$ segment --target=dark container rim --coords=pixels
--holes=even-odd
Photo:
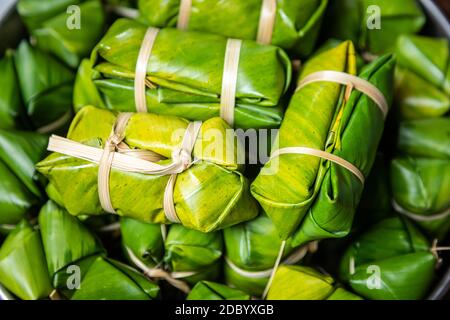
[[[450,24],[448,20],[433,0],[419,0],[428,17],[431,24],[432,31],[438,36],[444,37],[450,40]],[[445,273],[437,284],[427,298],[429,300],[438,300],[444,298],[450,287],[450,264]],[[2,0],[3,2],[0,7],[0,27],[4,24],[6,20],[15,10],[15,6],[18,0]],[[0,285],[0,300],[8,299],[10,296],[8,292]]]

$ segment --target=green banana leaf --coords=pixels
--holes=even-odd
[[[42,129],[39,131],[54,131],[58,128],[69,122],[72,108],[72,89],[74,78],[74,73],[69,69],[55,59],[36,48],[31,47],[27,42],[22,41],[16,52],[15,58],[15,62],[18,78],[18,85],[20,89],[25,106],[27,116],[33,128]],[[44,128],[52,124],[48,130]]]
[[[49,201],[42,208],[39,215],[39,223],[41,230],[41,235],[48,267],[49,274],[51,275],[54,288],[64,290],[68,289],[66,285],[64,274],[70,275],[67,271],[70,266],[78,266],[78,261],[84,258],[95,255],[104,253],[104,249],[94,234],[90,231],[75,217],[71,215],[51,201]]]
[[[200,132],[202,139],[198,139],[193,152],[196,163],[178,176],[174,189],[174,203],[179,219],[184,226],[204,232],[209,232],[236,224],[251,219],[257,215],[257,206],[250,194],[248,182],[238,169],[236,138],[225,133],[230,128],[221,118],[213,118],[203,123]],[[93,215],[104,214],[98,198],[97,177],[98,165],[82,160],[53,153],[37,165],[37,170],[49,179],[53,192],[68,211],[74,215]],[[110,195],[114,208],[119,215],[153,223],[169,223],[162,208],[164,190],[170,177],[123,172],[112,168],[110,176]],[[152,151],[166,158],[170,158],[174,150],[180,145],[182,137],[175,134],[186,131],[188,121],[181,118],[151,114],[136,113],[131,116],[125,131],[125,142],[129,147]],[[88,106],[76,114],[68,133],[69,139],[100,148],[109,136],[116,119],[114,112]],[[218,132],[223,141],[215,141]],[[214,132],[213,140],[209,135]],[[162,160],[166,165],[168,160]]]
[[[335,281],[331,276],[323,274],[320,272],[310,267],[300,266],[280,266],[277,270],[267,296],[267,300],[361,300],[360,297],[341,288],[336,287]]]
[[[7,226],[11,226],[19,222],[33,205],[36,205],[38,201],[34,195],[26,188],[21,181],[4,163],[0,161],[0,175],[2,182],[0,185],[0,206],[1,210],[0,217],[0,228]]]
[[[357,210],[352,228],[353,232],[363,230],[384,219],[392,215],[391,201],[392,199],[392,193],[390,189],[390,160],[383,154],[377,154],[377,156],[372,169],[366,181],[360,203]]]
[[[101,36],[105,23],[105,14],[100,0],[20,0],[17,5],[18,12],[28,29],[40,48],[55,55],[70,67],[76,68],[82,58],[87,56]]]
[[[286,239],[293,235],[292,245],[296,246],[314,240],[346,236],[350,230],[354,214],[362,193],[363,186],[356,176],[345,168],[313,156],[292,154],[287,154],[271,160],[264,167],[251,186],[251,191],[275,225],[281,238]],[[343,99],[343,86],[329,82],[318,82],[309,85],[296,92],[291,101],[280,129],[278,137],[278,148],[291,147],[306,147],[327,151],[348,161],[357,167],[367,177],[375,158],[377,147],[381,137],[384,125],[383,115],[372,100],[358,91],[353,91],[347,103]],[[305,64],[299,79],[317,71],[326,70],[340,71],[355,74],[355,54],[352,42],[346,42],[314,57]],[[359,76],[375,85],[384,95],[389,105],[392,99],[392,87],[395,59],[388,55],[378,59],[365,67]]]
[[[204,233],[194,230],[188,229],[180,225],[174,225],[170,227],[165,244],[165,251],[164,262],[168,265],[170,270],[177,271],[194,271],[198,270],[198,273],[185,279],[189,283],[195,283],[204,279],[217,279],[220,274],[222,265],[221,260],[223,249],[223,241],[221,232],[209,233]]]
[[[0,224],[13,225],[17,223],[34,207],[40,204],[44,198],[43,191],[44,181],[36,176],[35,164],[46,154],[47,137],[36,133],[21,131],[0,129],[0,178],[2,182],[0,185]]]
[[[121,219],[122,244],[125,249],[126,255],[128,250],[143,263],[150,268],[158,267],[163,268],[172,272],[195,272],[195,274],[180,279],[190,284],[194,284],[200,280],[209,279],[216,279],[220,273],[222,250],[223,252],[222,236],[220,232],[204,233],[177,225],[170,226],[167,236],[166,241],[164,242],[160,225],[145,223],[133,219],[125,218]]]
[[[361,297],[353,293],[342,288],[338,288],[326,299],[329,300],[363,300]]]
[[[380,54],[389,53],[393,51],[398,37],[404,34],[411,34],[419,32],[426,22],[426,18],[416,0],[335,0],[330,2],[329,10],[325,19],[328,23],[326,27],[328,37],[332,37],[344,40],[350,40],[357,44],[359,49],[375,54]],[[374,24],[376,21],[374,16],[379,14],[379,25]]]
[[[120,222],[120,227],[122,238],[122,245],[124,249],[124,253],[129,257],[126,250],[130,250],[134,256],[135,256],[148,267],[151,268],[155,267],[163,261],[164,253],[164,241],[162,235],[161,224],[146,223],[133,219],[121,217]]]
[[[192,290],[187,297],[187,300],[250,300],[251,296],[244,292],[237,289],[231,288],[226,286],[222,284],[217,283],[208,281],[199,281]]]
[[[396,72],[395,99],[402,119],[418,119],[432,117],[440,117],[449,113],[450,107],[450,60],[449,43],[447,39],[443,39],[409,35],[400,37],[397,42],[396,51],[399,66]]]
[[[394,158],[391,163],[390,174],[391,186],[395,202],[402,208],[414,214],[428,216],[437,214],[450,208],[450,117],[434,118],[404,121],[400,123],[398,146],[399,155]],[[450,229],[450,216],[440,218],[430,221],[417,221],[417,223],[435,237],[442,239]]]
[[[345,282],[357,293],[369,299],[387,299],[412,300],[424,298],[432,282],[435,271],[437,260],[431,251],[429,242],[412,223],[399,217],[395,217],[381,221],[357,239],[346,251],[341,261],[340,268],[340,278]],[[355,270],[351,270],[353,264]]]
[[[136,271],[128,266],[119,262],[101,257],[98,257],[90,266],[82,280],[79,289],[72,295],[72,300],[152,300],[159,298],[159,287]]]
[[[90,59],[83,59],[77,71],[75,80],[75,84],[73,88],[73,104],[76,111],[78,111],[83,107],[87,105],[93,105],[100,108],[106,108],[102,96],[96,86],[92,80],[100,78],[100,73],[92,69]]]
[[[52,288],[39,232],[33,229],[27,221],[23,220],[16,227],[8,236],[0,248],[0,283],[12,293],[21,299],[28,300],[34,300],[48,297],[52,290]]]
[[[277,231],[270,218],[262,214],[255,219],[223,230],[227,258],[229,262],[225,263],[224,271],[225,273],[225,282],[254,296],[260,296],[263,292],[279,253],[282,240],[279,239]],[[288,240],[285,246],[283,260],[293,252],[295,248],[291,246],[291,241]],[[262,272],[267,271],[265,275],[255,275],[248,277],[231,266],[236,266],[236,267],[247,272]]]
[[[0,88],[3,88],[0,92],[0,129],[11,129],[20,127],[20,114],[22,110],[22,105],[20,93],[17,83],[18,83],[17,76],[14,64],[14,53],[11,51],[7,51],[4,57],[0,59],[0,74],[2,75],[0,78]]]
[[[146,89],[146,96],[148,111],[159,114],[180,116],[192,120],[205,120],[219,115],[223,68],[227,39],[222,36],[181,31],[176,29],[163,29],[158,33],[147,68],[147,79],[155,87]],[[91,57],[91,65],[93,71],[83,65],[83,69],[79,70],[74,92],[86,92],[79,98],[74,96],[74,103],[76,110],[88,103],[99,107],[97,97],[101,94],[105,107],[120,111],[135,111],[134,94],[134,76],[135,66],[141,44],[147,27],[139,22],[120,18],[112,26],[93,51]],[[291,73],[291,64],[285,52],[277,47],[259,45],[252,41],[244,41],[241,48],[236,93],[235,126],[241,128],[271,128],[278,127],[283,115],[282,98],[290,83]],[[95,86],[100,93],[92,93]],[[94,96],[93,100],[87,99]]]
[[[188,30],[217,34],[232,38],[255,40],[257,35],[262,4],[262,0],[229,0],[225,1],[207,0],[193,0],[191,6],[188,26]],[[307,56],[312,52],[318,37],[324,14],[329,0],[291,0],[289,1],[277,1],[276,15],[271,44],[282,48],[300,56]],[[158,27],[176,27],[180,8],[180,0],[139,0],[138,5],[140,12],[140,18],[150,25]]]

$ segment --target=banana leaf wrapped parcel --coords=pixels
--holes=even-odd
[[[249,183],[240,171],[242,167],[237,164],[237,155],[239,147],[233,134],[227,134],[230,128],[221,118],[213,118],[201,123],[197,122],[191,123],[181,118],[144,113],[118,114],[112,111],[87,106],[77,113],[68,132],[67,139],[54,137],[50,140],[53,150],[58,150],[37,164],[38,171],[48,178],[52,187],[52,194],[72,215],[97,215],[109,212],[151,223],[166,223],[177,222],[189,228],[205,232],[209,232],[249,220],[257,215],[257,206],[249,191]],[[111,160],[109,170],[99,170],[99,162],[104,164],[107,159]],[[108,153],[115,156],[101,157]],[[76,152],[82,150],[82,155]]]
[[[35,230],[26,220],[22,220],[8,236],[0,248],[0,284],[20,299],[29,300],[34,300],[48,297],[53,290],[48,272],[46,260],[39,233],[39,231]]]
[[[267,295],[267,300],[361,300],[362,298],[336,285],[334,279],[330,276],[322,273],[310,267],[300,266],[280,266],[277,270],[274,278]]]
[[[30,34],[36,41],[38,46],[45,51],[50,52],[56,56],[72,68],[76,68],[82,58],[88,56],[91,50],[100,37],[104,27],[105,21],[105,14],[100,0],[19,0],[17,7],[18,12],[28,29]]]
[[[81,279],[86,271],[94,261],[96,256],[100,255],[104,255],[105,251],[99,241],[93,233],[85,227],[79,219],[71,215],[51,201],[48,201],[41,209],[38,220],[41,232],[42,241],[49,272],[52,280],[53,287],[66,297],[70,297],[76,288],[76,284],[71,282],[71,276],[79,270]]]
[[[84,61],[78,72],[74,90],[82,95],[73,97],[76,111],[87,104],[120,111],[146,111],[159,114],[179,116],[191,120],[205,120],[229,112],[233,120],[228,123],[240,128],[276,128],[282,120],[283,97],[289,86],[291,74],[291,63],[285,52],[278,47],[261,45],[252,41],[228,40],[222,36],[183,31],[175,29],[149,29],[139,22],[125,19],[118,19],[92,51],[90,68]],[[140,106],[135,98],[138,90],[138,77],[143,71],[145,77],[144,106]],[[224,102],[229,96],[222,90],[229,87],[231,81],[235,94],[231,105]],[[149,61],[141,60],[142,47],[146,48],[149,43],[153,44],[149,53]],[[232,65],[237,80],[233,83],[228,76],[230,72],[224,72],[224,67]],[[230,56],[237,58],[238,65],[224,62],[227,52],[227,60]],[[149,35],[153,35],[153,42],[149,41]],[[231,110],[224,110],[227,105]]]
[[[199,281],[192,290],[187,297],[187,300],[250,300],[251,296],[243,291],[233,288],[228,287],[222,284],[208,281]]]
[[[274,45],[302,56],[307,56],[312,52],[319,34],[323,16],[329,0],[297,0],[283,1],[273,0],[269,1],[255,0],[249,0],[245,1],[235,0],[218,1],[214,0],[195,0],[187,4],[185,0],[139,0],[138,5],[140,13],[140,18],[150,25],[157,27],[177,27],[181,29],[222,35],[227,37],[251,40],[256,40],[262,43]]]
[[[8,130],[0,129],[0,225],[14,225],[22,220],[33,208],[38,206],[43,202],[44,194],[43,190],[45,182],[37,176],[35,165],[46,153],[45,149],[48,141],[48,137],[37,133],[14,130]]]
[[[53,132],[63,127],[68,124],[71,118],[73,85],[75,76],[74,72],[51,56],[32,46],[25,41],[22,41],[15,54],[15,64],[17,72],[18,83],[16,83],[20,90],[25,108],[25,116],[31,127],[42,133]]]
[[[82,280],[78,289],[74,293],[71,299],[74,300],[153,300],[159,298],[159,289],[158,285],[149,280],[134,269],[124,264],[117,261],[98,256],[88,269]]]
[[[358,48],[369,53],[377,55],[392,52],[398,37],[404,34],[413,34],[419,32],[426,22],[426,18],[421,8],[416,0],[335,0],[330,2],[328,13],[325,21],[327,21],[326,29],[329,37],[353,41]]]
[[[258,217],[250,221],[228,228],[223,231],[226,250],[226,262],[224,267],[225,281],[229,284],[254,296],[261,296],[263,292],[271,274],[279,253],[282,241],[279,237],[276,229],[268,216],[262,214]],[[288,240],[283,250],[282,263],[294,264],[302,260],[308,251],[308,247],[294,248]]]
[[[445,237],[450,228],[450,117],[442,117],[417,120],[402,121],[400,124],[397,148],[399,154],[391,161],[390,176],[394,207],[397,211],[412,219],[432,235],[440,239]]]
[[[398,38],[396,49],[396,53],[398,64],[395,79],[395,101],[400,113],[401,119],[417,119],[433,117],[440,117],[449,114],[450,108],[450,58],[449,43],[447,39],[432,38],[424,36],[410,35]]]
[[[261,205],[276,227],[281,238],[286,239],[292,236],[292,245],[296,246],[315,240],[345,236],[350,230],[354,214],[359,202],[363,188],[364,179],[369,173],[373,163],[384,126],[384,119],[392,99],[392,88],[395,59],[390,55],[383,56],[365,67],[357,78],[351,75],[356,75],[354,46],[351,42],[345,42],[340,45],[315,56],[304,65],[300,75],[300,86],[292,98],[279,131],[277,145],[272,150],[271,157],[251,186],[252,193]],[[357,89],[350,91],[359,82],[365,83]],[[348,85],[343,86],[332,81],[342,81]],[[350,84],[342,80],[350,78]],[[374,91],[379,98],[373,96]]]
[[[433,252],[429,242],[412,223],[399,217],[384,219],[359,237],[347,250],[342,258],[340,266],[340,278],[347,283],[355,292],[368,299],[407,300],[422,299],[428,291],[432,282],[437,261],[436,252]]]
[[[167,279],[170,283],[173,279],[180,280],[174,282],[176,286],[182,281],[190,285],[202,280],[216,280],[220,274],[222,263],[221,257],[223,249],[222,236],[220,232],[203,233],[198,231],[186,228],[180,225],[171,225],[166,235],[165,228],[157,224],[151,224],[128,218],[121,218],[122,245],[129,260],[145,273],[149,277]],[[180,288],[184,289],[188,287],[182,284]]]

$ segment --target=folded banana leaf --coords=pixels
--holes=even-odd
[[[203,139],[197,139],[192,156],[197,160],[191,167],[178,175],[174,189],[174,202],[178,218],[184,226],[204,232],[208,232],[227,227],[251,219],[257,215],[257,206],[250,194],[248,182],[238,169],[236,138],[225,132],[230,128],[221,118],[213,118],[202,123],[199,136]],[[37,165],[37,169],[50,180],[53,192],[68,211],[74,215],[93,215],[104,214],[98,198],[97,176],[98,165],[84,160],[53,153]],[[163,197],[169,176],[164,176],[130,173],[112,168],[109,180],[109,191],[113,206],[119,215],[153,223],[170,223],[163,211]],[[175,149],[179,147],[182,138],[177,133],[184,133],[188,125],[188,121],[181,118],[151,114],[136,113],[132,115],[126,127],[124,143],[133,149],[148,150],[169,159]],[[104,143],[109,136],[116,119],[114,112],[88,106],[76,114],[68,133],[68,138],[98,148],[103,148]],[[169,160],[160,160],[161,164],[167,164]],[[220,133],[221,141],[214,138]]]
[[[28,300],[34,300],[48,297],[53,290],[51,284],[50,277],[48,273],[47,266],[39,232],[35,230],[26,220],[22,220],[8,236],[0,248],[0,283],[12,293],[21,299]]]
[[[175,29],[161,29],[158,34],[152,50],[147,69],[147,81],[146,96],[148,112],[160,114],[180,116],[190,120],[205,120],[219,115],[224,61],[227,39],[222,36],[183,31]],[[134,88],[135,66],[141,44],[147,27],[139,22],[120,18],[112,26],[107,33],[94,49],[91,56],[91,70],[85,65],[79,70],[74,92],[83,92],[81,97],[74,96],[75,110],[89,104],[121,111],[135,111]],[[252,41],[244,41],[240,52],[235,111],[235,126],[242,128],[270,128],[278,126],[282,118],[282,97],[289,86],[291,75],[291,64],[285,52],[277,47],[260,45]],[[103,99],[102,106],[98,102],[99,94]],[[94,93],[95,87],[99,93]],[[94,96],[92,100],[87,98]]]
[[[104,28],[105,20],[105,15],[100,0],[20,0],[17,5],[18,12],[28,29],[30,34],[36,41],[39,47],[44,50],[52,53],[72,68],[76,68],[82,58],[87,56],[100,37]]]
[[[262,4],[262,0],[249,0],[245,1],[235,0],[220,1],[212,0],[193,0],[191,5],[187,30],[219,34],[227,37],[251,40],[256,40],[257,36]],[[306,56],[312,52],[319,34],[323,16],[329,0],[291,0],[289,1],[277,1],[276,13],[271,44],[290,51],[297,55]],[[141,18],[151,26],[162,27],[176,27],[180,9],[180,0],[139,0],[138,5]]]
[[[279,253],[281,244],[277,231],[270,218],[263,214],[255,219],[224,230],[224,238],[227,257],[227,263],[225,263],[225,279],[227,283],[252,295],[260,297],[263,292]],[[295,248],[291,246],[291,242],[287,241],[284,251],[283,260],[293,252]]]
[[[36,176],[35,164],[45,155],[45,151],[48,139],[46,136],[31,132],[0,129],[0,179],[2,182],[0,184],[0,225],[13,225],[17,223],[34,207],[40,204],[44,198],[43,191],[44,182]]]
[[[396,51],[399,66],[396,71],[395,84],[396,89],[395,98],[401,117],[405,119],[416,119],[432,117],[439,117],[448,114],[450,109],[450,59],[449,44],[447,39],[441,39],[410,35],[400,37],[397,42]]]
[[[158,285],[149,280],[132,268],[119,262],[101,257],[97,257],[97,259],[93,262],[84,276],[79,287],[72,296],[72,300],[152,300],[159,298],[159,289]]]
[[[280,266],[277,270],[271,286],[268,292],[267,300],[361,300],[361,298],[354,294],[336,286],[334,279],[330,276],[322,273],[312,268],[303,266]]]
[[[326,21],[328,22],[326,29],[329,37],[333,37],[344,40],[350,40],[357,44],[359,49],[375,54],[382,54],[392,52],[398,37],[404,34],[411,34],[419,32],[426,22],[426,18],[416,0],[335,0],[330,2],[329,8]]]
[[[95,255],[104,253],[104,249],[94,234],[90,231],[75,217],[71,215],[50,200],[41,210],[39,216],[39,223],[41,231],[41,235],[48,267],[49,273],[52,279],[53,287],[60,290],[65,296],[70,296],[71,292],[67,285],[67,278],[71,275],[70,268],[75,266],[81,269],[79,265],[79,260]]]
[[[25,106],[26,114],[32,127],[41,132],[48,132],[53,131],[68,124],[71,115],[74,74],[71,70],[52,57],[36,48],[31,47],[26,41],[22,41],[17,50],[15,57],[15,63],[17,71],[18,81],[17,85],[20,89]]]
[[[276,227],[281,238],[286,239],[293,235],[292,245],[296,246],[313,240],[342,237],[349,233],[355,211],[360,199],[363,188],[361,181],[352,173],[339,165],[309,155],[285,154],[267,163],[251,186],[252,195],[257,199]],[[292,98],[278,135],[278,148],[293,147],[307,147],[328,152],[347,160],[358,168],[367,177],[375,158],[376,150],[382,134],[384,123],[382,112],[370,98],[358,91],[353,91],[347,102],[342,98],[345,87],[331,82],[317,82],[308,85],[297,91]],[[355,52],[351,42],[345,42],[338,46],[315,56],[305,64],[300,76],[300,80],[312,73],[324,70],[340,71],[355,74]],[[388,55],[380,58],[365,67],[359,76],[376,86],[384,95],[389,105],[392,99],[392,87],[395,59]]]
[[[223,248],[221,232],[204,233],[177,225],[170,226],[165,242],[162,235],[161,225],[145,223],[133,219],[123,218],[121,220],[122,244],[129,258],[130,253],[136,257],[150,269],[155,267],[176,273],[188,272],[187,276],[184,276],[178,279],[185,281],[190,284],[206,279],[215,279],[219,276],[221,267],[221,259]],[[134,259],[129,259],[132,263]]]
[[[390,179],[389,168],[390,160],[383,154],[378,153],[372,169],[367,179],[365,187],[357,211],[352,228],[354,233],[365,229],[392,215],[392,210],[391,206],[392,198],[392,193],[390,189]]]
[[[403,121],[400,124],[398,146],[399,155],[392,160],[390,171],[391,186],[395,202],[402,208],[411,213],[425,218],[438,215],[450,208],[450,117]],[[436,238],[443,238],[450,229],[450,214],[427,221],[414,220]]]
[[[22,108],[21,98],[19,88],[17,85],[18,81],[14,63],[14,53],[11,51],[7,51],[4,57],[0,59],[0,74],[2,75],[0,78],[0,88],[3,88],[0,92],[0,129],[8,129],[20,127],[20,115]]]
[[[340,268],[340,278],[347,283],[355,292],[368,299],[409,300],[422,299],[427,292],[433,279],[437,260],[431,251],[429,242],[412,223],[399,217],[394,217],[382,221],[374,226],[368,231],[359,237],[346,251],[341,261]]]
[[[237,289],[231,288],[225,285],[213,282],[207,281],[199,281],[192,290],[187,297],[187,300],[250,300],[251,296],[244,292]]]

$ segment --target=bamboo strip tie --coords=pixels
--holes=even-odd
[[[301,82],[296,90],[298,91],[309,84],[317,82],[332,82],[347,85],[345,96],[347,101],[352,90],[355,89],[365,94],[374,101],[381,112],[384,120],[388,111],[388,104],[382,92],[372,84],[366,80],[360,78],[343,72],[331,71],[320,71],[306,76]],[[271,156],[271,160],[284,154],[294,154],[309,155],[321,158],[337,164],[354,174],[363,185],[365,181],[365,176],[355,165],[344,159],[331,153],[321,150],[305,147],[286,147],[274,151]]]
[[[190,18],[191,9],[192,5],[192,0],[181,0],[180,5],[178,19],[177,24],[177,28],[181,30],[187,30]]]
[[[185,293],[189,293],[191,290],[188,284],[180,279],[192,276],[198,273],[194,271],[178,272],[168,272],[158,267],[150,268],[144,263],[127,247],[125,248],[130,259],[144,274],[147,277],[151,279],[156,278],[163,279],[169,283],[176,288],[184,292]]]
[[[236,100],[236,93],[238,72],[240,53],[241,48],[242,44],[242,40],[228,39],[226,49],[225,55],[223,75],[222,82],[222,88],[220,100],[220,117],[226,121],[230,126],[234,126],[234,112]]]
[[[106,212],[112,213],[116,213],[110,198],[109,185],[109,179],[111,168],[128,172],[157,175],[170,175],[169,179],[164,192],[164,196],[163,207],[166,218],[171,222],[176,223],[181,223],[176,212],[173,197],[173,193],[177,174],[182,172],[189,168],[193,163],[192,156],[193,149],[201,128],[202,123],[199,121],[189,123],[184,135],[181,145],[172,152],[171,163],[162,166],[147,159],[156,160],[160,158],[148,151],[143,150],[142,155],[136,150],[132,152],[126,149],[124,154],[117,147],[122,145],[122,150],[124,149],[123,144],[125,129],[132,113],[121,113],[118,116],[110,136],[106,141],[104,150],[89,146],[64,138],[52,135],[49,140],[48,150],[99,164],[98,177],[98,184],[99,200],[102,207]]]
[[[266,45],[271,44],[273,32],[275,24],[276,16],[277,4],[277,0],[263,0],[261,10],[258,29],[256,42]]]
[[[152,27],[148,28],[142,41],[137,60],[135,70],[134,90],[136,110],[138,112],[147,113],[146,94],[146,84],[147,68],[148,64],[155,41],[160,29]]]

